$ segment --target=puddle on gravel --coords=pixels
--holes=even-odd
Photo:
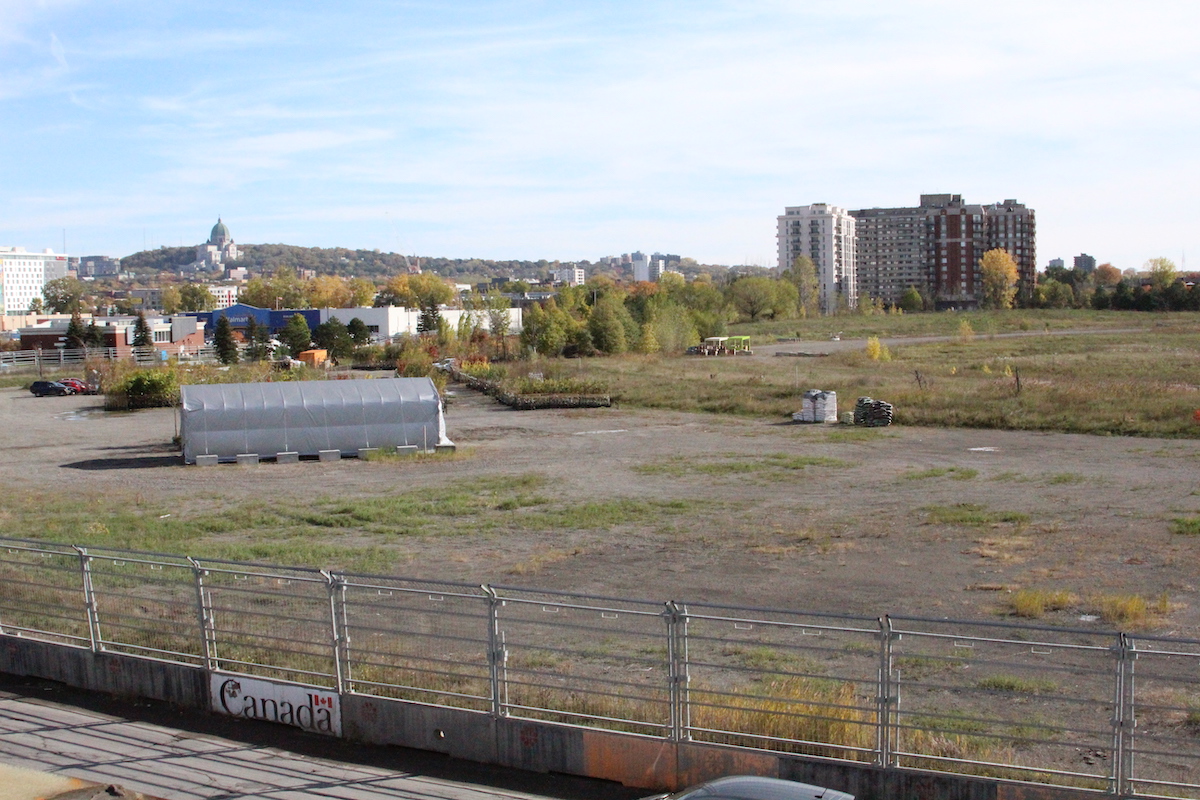
[[[64,421],[82,421],[94,416],[98,416],[106,413],[101,409],[83,409],[73,411],[65,412],[55,415],[55,418]]]

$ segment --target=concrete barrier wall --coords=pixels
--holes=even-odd
[[[433,751],[468,760],[542,772],[554,772],[610,780],[634,787],[673,790],[727,774],[754,774],[796,780],[846,791],[864,800],[1094,800],[1098,792],[1008,783],[994,780],[830,761],[695,742],[673,742],[660,738],[521,719],[497,718],[486,712],[436,706],[350,693],[341,698],[343,737],[350,740]],[[0,672],[58,681],[79,688],[122,696],[154,699],[205,712],[209,709],[209,679],[205,669],[9,636],[0,634]]]
[[[91,650],[3,635],[0,639],[0,670],[9,674],[50,679],[78,688],[123,696],[160,700],[184,707],[205,710],[209,709],[207,672],[201,668],[109,653],[95,653]]]

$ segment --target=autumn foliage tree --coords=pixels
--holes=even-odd
[[[1016,287],[1019,275],[1017,265],[1011,256],[1003,248],[996,248],[985,253],[980,261],[980,269],[982,288],[981,308],[1007,309],[1012,307],[1016,292]]]

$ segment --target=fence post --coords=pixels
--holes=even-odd
[[[689,682],[687,636],[688,619],[686,606],[668,600],[664,614],[667,628],[670,722],[669,738],[676,742],[690,740],[690,707],[688,689]]]
[[[499,627],[498,609],[503,603],[493,588],[482,584],[481,589],[486,593],[488,600],[488,653],[489,675],[491,686],[491,712],[494,717],[498,718],[506,715],[507,687],[505,668],[507,660],[507,654],[503,634]]]
[[[332,644],[335,667],[336,690],[340,696],[346,693],[351,683],[349,656],[349,637],[346,628],[346,604],[345,599],[346,585],[344,577],[322,570],[321,573],[326,577],[328,590]]]
[[[880,657],[876,703],[877,707],[877,722],[876,763],[881,766],[890,766],[894,747],[892,726],[893,720],[893,658],[892,645],[894,637],[889,616],[879,617],[880,634],[879,639]]]
[[[1110,791],[1120,797],[1127,797],[1131,795],[1133,756],[1133,733],[1136,723],[1133,705],[1133,674],[1136,657],[1135,645],[1126,634],[1120,633],[1113,649],[1115,661],[1113,717],[1112,722],[1113,731],[1111,781]]]
[[[211,598],[206,595],[203,578],[208,574],[193,557],[187,557],[188,562],[192,565],[197,604],[198,621],[202,638],[202,653],[205,671],[211,672],[217,669],[215,639],[215,624],[211,604]]]
[[[81,580],[85,603],[85,609],[88,625],[90,645],[93,653],[99,653],[102,649],[102,642],[90,567],[91,557],[84,548],[77,546],[72,546],[80,555],[81,575]]]

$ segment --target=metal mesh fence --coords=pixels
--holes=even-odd
[[[1124,722],[1128,735],[1128,761],[1130,790],[1136,794],[1169,797],[1200,795],[1200,641],[1142,636],[1130,636],[1127,654],[1131,680],[1128,695],[1129,713]]]
[[[483,710],[492,709],[492,675],[489,657],[489,596],[479,586],[398,580],[394,578],[354,578],[345,582],[344,615],[347,638],[348,687],[355,692]]]
[[[496,619],[503,652],[498,678],[501,711],[510,715],[642,733],[666,734],[671,720],[668,676],[670,672],[663,605],[650,603],[497,587]]]
[[[81,557],[77,550],[69,546],[7,541],[0,556],[0,629],[4,634],[28,636],[64,644],[91,646],[91,639],[83,584]]]
[[[200,561],[205,611],[208,617],[208,648],[212,668],[255,676],[282,679],[322,687],[337,687],[337,674],[330,577],[320,571]]]
[[[98,637],[105,650],[150,656],[192,664],[203,664],[203,637],[200,621],[195,571],[192,563],[183,558],[89,549],[86,554],[97,621]]]
[[[319,571],[0,539],[0,633],[357,693],[668,738],[1105,791],[1122,795],[1200,798],[1200,640],[1011,624],[897,617],[872,618],[702,604],[657,603],[544,591],[375,576],[336,575]]]
[[[878,620],[700,605],[692,604],[681,610],[686,624],[687,715],[685,729],[696,740],[871,762],[879,748],[879,711],[876,701],[881,656]]]
[[[1109,789],[1115,779],[1117,752],[1113,721],[1117,716],[1114,648],[1120,639],[1113,634],[993,624],[938,621],[894,617],[890,619],[894,739],[893,753],[898,765],[946,769],[1043,782],[1063,782],[1087,788]]]

